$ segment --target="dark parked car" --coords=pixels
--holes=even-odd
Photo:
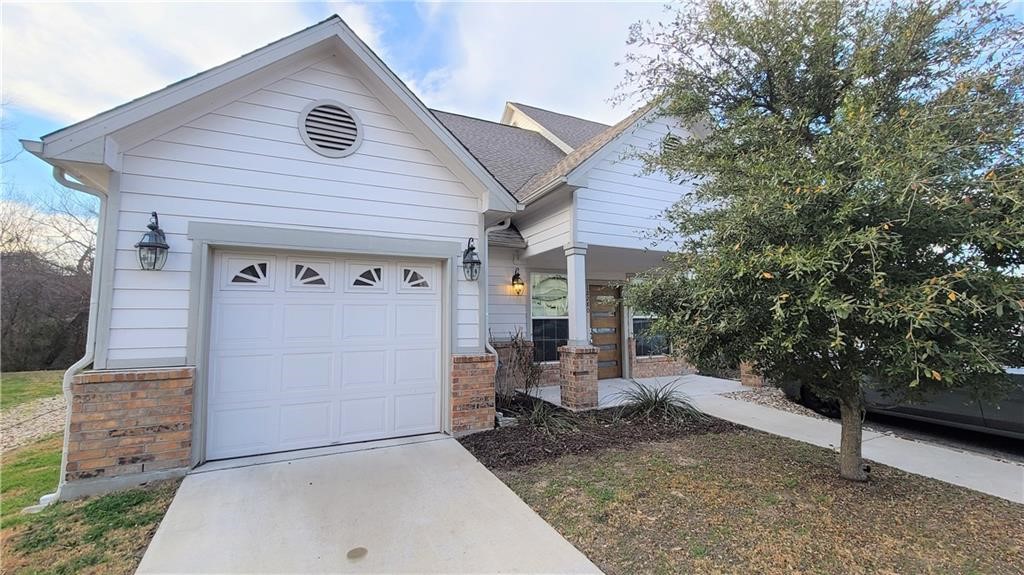
[[[1016,386],[1009,394],[997,400],[977,400],[964,391],[954,390],[936,393],[924,401],[896,404],[878,392],[869,388],[865,395],[868,412],[918,420],[1016,438],[1024,440],[1024,370],[1013,369],[1010,376]],[[838,407],[835,402],[819,398],[799,384],[785,384],[783,389],[789,398],[829,417],[838,417]]]

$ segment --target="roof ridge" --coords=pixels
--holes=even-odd
[[[538,110],[552,114],[563,116],[577,120],[609,127],[613,126],[604,123],[574,115],[555,111],[549,109],[518,102],[508,101],[509,104]]]
[[[533,130],[529,130],[521,127],[503,123],[499,121],[490,120],[465,114],[432,108],[428,108],[432,112],[438,112],[455,116],[458,116],[491,124],[523,131],[534,132]]]

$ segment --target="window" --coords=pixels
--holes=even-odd
[[[565,345],[568,340],[568,293],[567,280],[564,274],[534,273],[530,277],[530,292],[532,323],[532,331],[534,346],[534,360],[540,362],[558,360],[558,347]]]
[[[642,316],[633,318],[633,331],[636,348],[635,356],[639,357],[648,356],[665,355],[669,353],[669,346],[666,337],[662,334],[658,334],[652,333],[651,328],[655,320],[653,317],[647,317]]]
[[[247,291],[273,291],[275,281],[276,263],[272,256],[267,257],[227,254],[222,259],[221,289],[232,291],[236,290]]]

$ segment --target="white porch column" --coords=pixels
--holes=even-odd
[[[590,344],[586,302],[587,290],[586,269],[585,264],[587,249],[587,244],[582,243],[566,244],[564,249],[567,267],[568,301],[568,346],[585,346]]]

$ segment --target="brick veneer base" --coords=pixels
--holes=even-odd
[[[75,376],[72,383],[71,417],[67,441],[67,464],[64,471],[66,481],[70,482],[184,468],[190,466],[194,368],[171,368],[138,370],[86,372]]]
[[[561,382],[561,402],[563,407],[572,410],[592,409],[598,407],[598,348],[591,346],[563,346],[558,348],[560,360]]]
[[[630,337],[628,341],[630,356],[630,377],[635,378],[644,378],[683,375],[697,373],[696,369],[685,360],[666,355],[637,357],[635,353],[636,348],[634,338]]]
[[[452,384],[451,398],[452,428],[453,433],[461,435],[493,428],[495,423],[495,390],[494,386],[495,368],[495,356],[488,354],[483,355],[452,355]]]
[[[537,364],[540,368],[540,374],[538,382],[538,387],[558,386],[561,382],[561,371],[560,362],[542,362]]]

